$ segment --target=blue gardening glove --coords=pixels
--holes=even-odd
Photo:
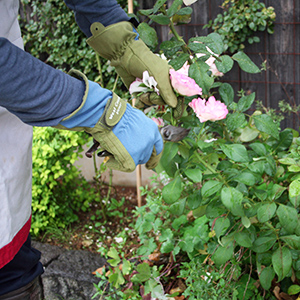
[[[110,91],[103,88],[99,85],[90,81],[80,72],[72,70],[70,75],[75,75],[83,79],[86,85],[86,91],[81,106],[69,116],[61,121],[57,128],[78,131],[85,131],[92,135],[94,139],[100,143],[101,148],[111,154],[107,163],[108,167],[114,169],[127,172],[133,172],[138,164],[146,164],[147,169],[152,169],[157,165],[162,154],[163,146],[163,141],[158,128],[154,121],[144,115],[144,113],[134,108],[124,100],[119,97]]]

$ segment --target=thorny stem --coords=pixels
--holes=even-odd
[[[171,18],[170,17],[170,21],[169,25],[168,25],[175,38],[179,41],[184,43],[185,44],[181,46],[182,51],[185,53],[190,54],[190,52],[187,45],[184,40],[178,33],[175,28],[174,24]],[[162,7],[161,10],[163,14],[167,16],[167,13],[164,7]],[[191,64],[193,63],[190,57],[189,56],[188,62],[189,60],[189,64]]]

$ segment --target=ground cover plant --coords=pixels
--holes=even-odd
[[[242,71],[255,74],[264,70],[256,66],[244,52],[239,51],[232,55],[226,53],[227,45],[218,33],[192,38],[186,43],[176,32],[174,22],[190,20],[191,7],[183,7],[182,1],[176,0],[170,4],[160,0],[151,9],[139,11],[150,20],[168,26],[173,34],[170,40],[161,42],[159,48],[174,69],[170,74],[173,87],[178,95],[179,105],[174,109],[164,106],[153,107],[148,114],[160,123],[190,128],[189,136],[179,143],[167,142],[159,165],[156,169],[159,184],[155,188],[143,191],[147,196],[147,204],[136,210],[137,221],[132,225],[138,234],[140,245],[131,255],[113,247],[107,252],[108,262],[107,268],[98,270],[97,275],[111,284],[105,286],[100,282],[97,296],[113,297],[117,295],[123,299],[209,299],[297,299],[300,287],[300,221],[299,217],[300,191],[299,157],[300,141],[298,132],[292,129],[281,130],[280,124],[264,111],[255,109],[255,93],[246,94],[242,91],[234,91],[230,84],[219,80],[222,75],[230,71],[234,63],[238,64]],[[157,46],[156,32],[145,22],[138,27],[141,38],[153,49]],[[145,93],[157,93],[155,85],[147,86],[149,75],[145,74],[146,78],[140,86],[145,88]],[[131,90],[135,97],[141,97],[143,92]]]

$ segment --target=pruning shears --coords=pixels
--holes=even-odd
[[[180,141],[185,138],[188,134],[190,130],[190,129],[183,128],[170,125],[167,125],[160,128],[160,132],[164,141],[169,141],[176,142]],[[94,152],[97,151],[100,146],[100,143],[94,139],[93,141],[93,145],[89,148],[85,154],[88,158],[92,158]],[[106,150],[102,150],[97,153],[98,158],[99,157],[105,157],[113,155]]]

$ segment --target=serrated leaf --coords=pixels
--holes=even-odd
[[[143,40],[145,44],[149,46],[149,47],[156,48],[158,44],[158,38],[155,29],[151,27],[146,23],[140,23],[138,27],[138,31],[141,39]]]
[[[153,21],[161,25],[168,25],[170,23],[170,19],[166,16],[162,14],[157,14],[159,15],[150,15],[149,18]]]
[[[264,156],[267,155],[267,151],[265,146],[261,143],[253,143],[249,145],[252,150],[257,154],[260,156]]]
[[[255,93],[251,93],[250,95],[244,96],[239,100],[237,106],[237,110],[241,112],[247,111],[251,106],[253,103],[255,99]]]
[[[225,121],[225,122],[228,128],[228,130],[233,131],[240,127],[245,123],[246,119],[244,114],[242,113],[235,112],[231,114],[228,114]]]
[[[273,253],[272,258],[272,262],[274,270],[278,277],[278,281],[280,281],[286,277],[286,276],[290,271],[292,264],[292,256],[290,250],[284,247],[280,247]]]
[[[260,71],[260,70],[245,53],[241,51],[238,52],[232,56],[232,60],[233,59],[238,62],[239,65],[242,70],[248,73],[259,73]]]
[[[225,74],[226,73],[230,71],[232,69],[234,62],[231,58],[231,57],[227,55],[224,55],[219,57],[219,60],[216,60],[215,63],[216,66],[219,71]]]
[[[184,15],[191,15],[193,11],[194,10],[190,7],[186,7],[182,8],[176,13],[181,16]]]
[[[171,65],[176,71],[180,69],[185,63],[189,58],[189,54],[187,53],[182,53],[180,54],[179,55],[175,57],[177,58],[172,59],[169,61],[169,65]]]
[[[244,184],[249,186],[253,186],[255,184],[256,180],[255,176],[252,173],[248,172],[242,172],[238,174],[234,179],[234,181],[236,181]]]
[[[132,267],[130,262],[128,260],[124,259],[123,260],[122,267],[122,271],[123,275],[127,275],[129,274]]]
[[[162,192],[162,196],[165,202],[169,204],[171,204],[177,201],[180,197],[181,193],[183,189],[181,179],[179,176],[177,176],[163,188]]]
[[[202,89],[203,94],[207,94],[211,87],[214,81],[212,77],[208,75],[207,70],[208,72],[209,67],[206,63],[200,60],[198,60],[192,64],[189,69],[189,76],[195,80],[196,82]]]
[[[257,138],[257,136],[261,133],[258,130],[249,126],[247,126],[243,128],[241,132],[240,139],[241,142],[248,142],[252,141]]]
[[[201,195],[201,190],[198,190],[198,191],[191,194],[187,197],[187,203],[189,208],[193,210],[197,208],[201,205],[202,196]]]
[[[278,152],[283,151],[289,148],[292,143],[293,139],[293,134],[291,130],[287,129],[279,133],[279,139],[278,143],[275,144],[271,147]]]
[[[168,240],[166,241],[161,244],[161,248],[160,249],[161,253],[170,253],[174,248],[174,242],[170,240]]]
[[[273,201],[272,203],[268,203],[260,205],[260,206],[257,211],[257,217],[259,222],[264,223],[270,220],[275,214],[277,207],[277,206]]]
[[[178,11],[181,7],[183,3],[183,1],[181,0],[174,0],[170,7],[167,9],[167,13],[168,17],[172,17],[174,14],[178,12]]]
[[[155,14],[165,3],[166,2],[168,1],[166,0],[157,0],[153,7],[153,13]]]
[[[254,116],[253,117],[256,128],[261,131],[271,135],[272,136],[276,139],[279,139],[279,131],[276,125],[271,117],[265,114],[260,115]]]
[[[228,158],[236,162],[249,162],[249,159],[246,147],[244,145],[238,144],[221,144],[220,146],[221,150],[225,153]]]
[[[207,37],[204,37],[205,41],[205,43],[210,50],[214,53],[219,55],[223,53],[224,49],[224,44],[222,38],[218,33],[214,32],[209,34],[208,33]]]

